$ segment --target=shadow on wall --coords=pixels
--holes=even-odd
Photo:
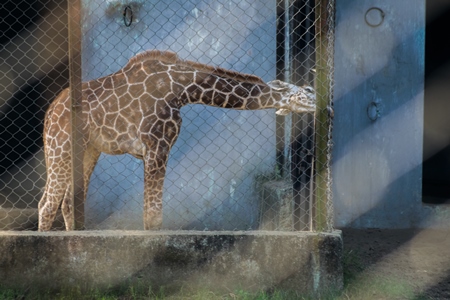
[[[341,169],[345,166],[345,176],[335,176],[335,211],[339,226],[392,228],[418,226],[422,227],[433,226],[448,228],[450,211],[447,206],[428,206],[421,204],[429,199],[437,203],[446,203],[450,197],[449,181],[450,177],[450,141],[448,112],[450,108],[448,99],[450,71],[450,60],[448,47],[442,38],[440,29],[450,22],[450,4],[427,1],[427,10],[425,50],[426,56],[422,58],[419,53],[404,48],[408,45],[414,45],[422,39],[414,32],[393,49],[390,58],[380,70],[350,90],[343,86],[343,95],[338,95],[335,105],[338,127],[351,128],[351,132],[342,130],[334,133],[340,151],[335,151],[334,156],[335,169]],[[404,81],[406,77],[399,76],[395,68],[404,58],[408,63],[408,69],[421,71],[425,58],[425,93],[424,116],[411,109],[417,105],[417,97],[421,96],[423,84],[419,82]],[[361,97],[371,84],[376,90],[376,94],[367,96],[390,100],[382,101],[382,111],[380,119],[373,122],[365,116],[361,117],[356,104],[362,101]],[[406,124],[414,125],[415,120],[420,123],[424,117],[424,136],[419,136],[418,131],[408,132]],[[409,151],[416,144],[421,144],[423,137],[423,157],[417,157],[417,151]],[[404,196],[398,186],[409,187],[413,199]],[[397,139],[384,138],[382,129],[396,133]],[[393,73],[392,80],[395,84],[395,88],[386,85],[383,79]],[[347,160],[356,158],[366,165],[356,164]],[[411,179],[423,171],[423,175],[415,183]],[[370,190],[368,185],[356,184],[355,182],[371,183]],[[392,160],[392,153],[396,154],[398,159]],[[360,181],[348,178],[366,178]],[[339,86],[340,77],[335,80]],[[423,197],[420,189],[423,183]],[[416,80],[421,80],[421,76],[416,76]],[[350,127],[356,122],[357,126]],[[372,133],[367,136],[366,131]]]
[[[340,57],[336,60],[335,105],[335,123],[333,135],[335,142],[333,154],[333,180],[334,202],[336,226],[341,227],[353,226],[370,227],[397,228],[418,225],[420,206],[421,149],[416,149],[422,142],[420,124],[422,118],[421,99],[423,91],[423,79],[418,72],[423,69],[423,52],[421,46],[424,32],[419,19],[415,25],[405,25],[394,33],[390,31],[391,37],[386,37],[385,31],[399,22],[386,16],[386,25],[374,29],[368,26],[363,29],[354,29],[354,21],[365,17],[356,8],[340,7],[336,17],[336,55]],[[367,106],[372,102],[379,101],[377,105],[377,120],[368,119]],[[358,38],[363,36],[370,43],[375,43],[371,49],[367,49]],[[416,12],[409,11],[412,19],[417,20]],[[404,195],[413,193],[418,196],[413,199]],[[414,76],[408,75],[409,70],[415,70]],[[353,13],[356,17],[348,19]],[[375,45],[377,41],[384,44]],[[410,189],[405,193],[406,186]]]
[[[36,207],[40,196],[40,191],[45,183],[45,168],[43,164],[43,156],[40,150],[42,146],[42,133],[45,110],[52,99],[68,84],[67,51],[67,27],[66,0],[45,1],[31,0],[18,2],[7,0],[0,7],[0,12],[3,17],[0,21],[0,27],[4,30],[0,39],[2,50],[0,54],[0,71],[2,75],[0,82],[0,206],[21,208]]]
[[[425,50],[425,88],[424,127],[423,188],[424,202],[439,204],[440,203],[450,203],[450,170],[450,120],[449,116],[450,108],[450,103],[449,99],[450,91],[450,48],[446,40],[442,35],[442,29],[450,27],[450,3],[447,1],[427,1],[427,22]]]
[[[164,289],[165,296],[194,291],[207,291],[227,293],[239,290],[254,291],[277,289],[309,294],[342,289],[342,241],[340,232],[326,233],[319,233],[304,232],[300,233],[222,232],[137,232],[129,231],[122,235],[120,231],[99,232],[56,233],[48,235],[25,234],[21,236],[15,235],[4,235],[0,244],[0,263],[1,267],[0,280],[3,287],[31,287],[38,290],[70,290],[75,287],[85,291],[108,291],[125,287],[128,292],[132,288],[143,288],[146,295],[154,288],[156,293]],[[52,272],[41,272],[44,268]]]

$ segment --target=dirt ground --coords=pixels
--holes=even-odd
[[[426,229],[409,229],[393,230],[371,229],[362,230],[354,229],[343,229],[344,251],[344,262],[353,274],[357,274],[355,278],[363,278],[370,281],[370,278],[386,278],[391,281],[398,281],[409,285],[417,297],[412,299],[450,299],[450,230]]]

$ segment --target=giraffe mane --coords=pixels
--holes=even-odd
[[[131,58],[130,59],[127,64],[124,68],[126,68],[131,66],[137,63],[141,63],[150,60],[157,60],[168,63],[176,63],[180,60],[179,59],[176,53],[169,51],[152,50],[149,50],[139,53]]]
[[[157,60],[163,62],[163,63],[176,64],[192,68],[209,73],[222,77],[228,78],[239,81],[243,81],[251,83],[263,84],[266,85],[266,83],[259,77],[254,75],[242,73],[226,69],[188,60],[184,60],[180,59],[176,53],[169,51],[151,50],[147,50],[136,55],[130,59],[124,69],[126,69],[137,63],[140,63],[151,60]]]

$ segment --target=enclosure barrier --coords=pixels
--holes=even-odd
[[[299,85],[314,85],[317,97],[317,110],[315,114],[292,114],[288,116],[275,116],[274,110],[236,111],[198,105],[182,107],[183,125],[177,142],[170,153],[163,194],[163,229],[232,230],[328,231],[333,230],[330,165],[332,118],[333,15],[334,1],[317,0],[288,1],[174,2],[170,5],[161,1],[103,1],[54,0],[50,1],[35,1],[29,6],[11,1],[4,2],[0,7],[5,17],[2,22],[9,25],[0,40],[3,46],[1,51],[0,154],[0,230],[35,230],[37,226],[37,205],[43,193],[46,177],[42,140],[44,113],[51,101],[70,83],[73,129],[83,125],[77,113],[81,100],[81,82],[108,75],[123,67],[131,56],[148,49],[171,50],[181,58],[259,76],[266,82],[277,79]],[[82,157],[73,154],[72,160],[75,229],[142,229],[143,171],[141,161],[130,156],[101,156],[90,182],[86,204],[79,187],[82,183]],[[74,154],[80,152],[81,142],[78,134],[72,134]],[[59,213],[54,228],[63,230],[63,222]]]
[[[56,291],[108,291],[124,286],[128,289],[145,288],[145,298],[162,286],[183,291],[185,287],[216,290],[221,294],[240,290],[293,290],[304,295],[317,295],[342,288],[342,234],[334,229],[330,174],[332,117],[334,17],[334,0],[161,1],[157,0],[45,0],[19,1],[5,0],[0,5],[0,27],[6,29],[0,37],[0,237],[0,289],[13,289],[18,297],[33,297],[33,290]],[[264,83],[279,80],[299,86],[314,86],[316,93],[316,112],[278,116],[273,109],[239,111],[203,105],[187,105],[179,109],[183,122],[177,141],[170,151],[162,194],[163,215],[162,230],[143,231],[144,168],[142,161],[129,155],[101,155],[91,177],[85,203],[83,191],[82,131],[86,124],[81,116],[82,83],[113,74],[125,66],[132,56],[150,49],[173,51],[181,59],[256,76],[232,75],[245,81]],[[42,132],[51,115],[46,117],[45,112],[56,96],[69,87],[70,98],[63,111],[70,111],[71,154],[62,161],[70,167],[71,189],[65,192],[69,209],[73,208],[70,224],[65,224],[59,209],[51,232],[34,232],[38,227],[38,204],[44,192],[47,177],[54,181],[55,172],[46,172]],[[119,110],[126,110],[128,103],[121,103],[102,114],[123,121],[136,112],[118,118]],[[64,225],[85,230],[64,232]]]

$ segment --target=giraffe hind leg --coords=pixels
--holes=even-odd
[[[47,184],[46,184],[43,196],[39,202],[38,209],[38,231],[46,231],[50,230],[54,219],[54,217],[52,218],[51,216],[53,212],[53,208],[49,202],[48,201],[48,194],[47,190],[48,190]],[[55,216],[56,214],[56,209],[55,211]]]
[[[47,180],[44,193],[39,203],[38,211],[39,215],[39,220],[38,231],[46,231],[50,230],[54,221],[57,211],[63,200],[71,197],[71,178],[69,162],[66,161],[61,158],[57,158],[49,162],[47,169]]]
[[[74,213],[73,209],[74,210],[72,202],[72,189],[71,184],[69,184],[66,190],[62,199],[61,211],[63,216],[65,225],[66,231],[70,231],[75,229]]]
[[[98,160],[101,153],[101,152],[96,149],[90,145],[88,145],[84,153],[83,164],[83,177],[84,187],[83,185],[84,191],[84,198],[86,201],[87,191],[89,186],[90,178],[96,165]]]
[[[58,188],[56,191],[50,192],[50,188],[51,186],[47,183],[44,193],[39,203],[38,210],[39,215],[38,228],[39,231],[47,231],[51,229],[53,223],[58,209],[61,203],[62,199],[68,196],[70,197],[70,186],[66,184],[62,187]]]

